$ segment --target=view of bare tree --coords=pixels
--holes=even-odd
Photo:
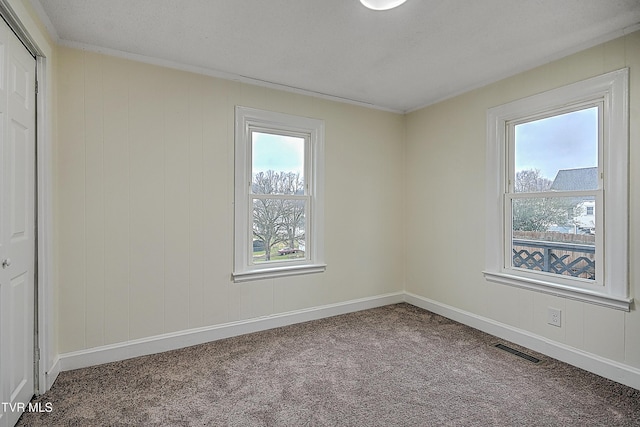
[[[265,261],[270,261],[273,248],[280,243],[285,243],[290,249],[297,249],[304,246],[305,235],[306,211],[305,200],[298,198],[289,198],[285,196],[297,196],[304,195],[304,183],[300,174],[289,172],[277,172],[271,170],[254,174],[252,185],[252,193],[261,196],[253,199],[253,237],[263,244],[265,251]]]

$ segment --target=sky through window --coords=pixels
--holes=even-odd
[[[305,142],[304,138],[300,137],[280,135],[258,132],[252,132],[252,175],[270,170],[277,172],[288,172],[299,173],[302,177],[304,173],[304,160]]]
[[[588,108],[521,124],[515,126],[515,172],[531,169],[539,169],[543,177],[552,180],[556,177],[558,170],[597,167],[598,149],[598,107]]]

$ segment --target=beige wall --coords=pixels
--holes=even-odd
[[[58,48],[56,215],[59,306],[59,352],[64,353],[166,333],[401,291],[404,280],[402,212],[404,204],[404,116],[169,69],[62,47]],[[233,246],[233,177],[234,105],[246,106],[323,119],[326,127],[326,259],[328,266],[325,273],[236,284],[230,281]]]
[[[485,243],[485,171],[486,113],[488,108],[517,99],[624,67],[630,67],[630,270],[631,295],[638,299],[640,292],[640,232],[640,70],[640,31],[627,36],[415,112],[406,116],[407,245],[406,291],[419,295],[473,314],[486,317],[597,355],[640,368],[640,313],[635,309],[629,313],[489,282],[483,279]],[[561,329],[546,324],[546,315],[548,306],[559,308],[563,311],[564,325]]]
[[[64,353],[166,333],[405,290],[446,305],[495,320],[569,346],[640,368],[640,316],[635,309],[628,313],[488,282],[483,279],[484,258],[486,110],[490,107],[627,66],[631,68],[630,173],[630,268],[631,296],[639,296],[640,268],[632,261],[640,258],[640,188],[640,31],[404,116],[134,62],[62,47],[58,49],[56,91],[57,95],[55,201],[59,352]],[[326,273],[237,284],[231,282],[233,235],[233,109],[235,104],[323,119],[326,123]],[[563,310],[563,328],[546,325],[547,306]]]

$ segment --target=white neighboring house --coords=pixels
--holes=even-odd
[[[595,201],[591,200],[587,200],[578,204],[576,207],[576,210],[579,214],[575,218],[576,232],[581,232],[589,234],[595,234],[596,215],[595,212]]]
[[[550,190],[576,191],[597,189],[598,185],[598,172],[597,167],[590,167],[586,168],[582,168],[559,170],[551,186]],[[574,228],[573,232],[577,234],[595,234],[596,214],[595,200],[592,198],[576,198],[573,210],[576,214],[574,218]]]

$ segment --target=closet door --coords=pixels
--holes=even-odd
[[[34,342],[35,335],[34,324],[35,302],[34,296],[35,282],[35,155],[35,76],[36,62],[4,21],[0,19],[0,260],[0,398],[2,404],[0,415],[0,427],[13,426],[34,394],[35,357]]]

